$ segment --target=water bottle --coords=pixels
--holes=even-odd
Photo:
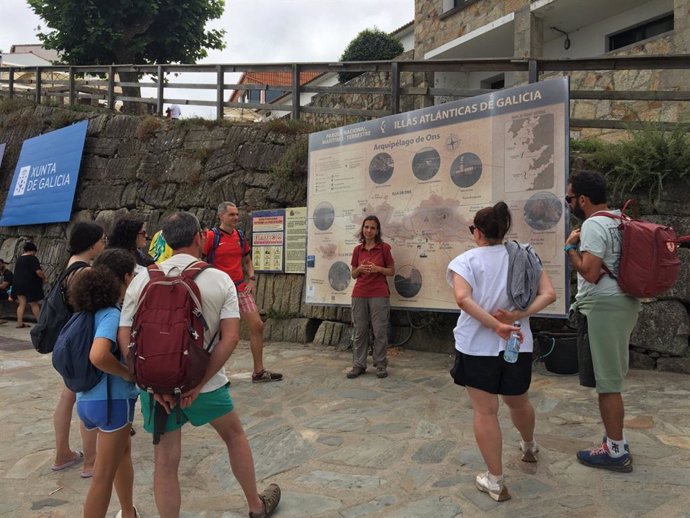
[[[518,331],[512,331],[506,343],[506,347],[504,353],[504,361],[511,363],[517,363],[518,355],[520,347],[520,336]],[[521,325],[520,322],[515,322],[513,326],[520,328]]]

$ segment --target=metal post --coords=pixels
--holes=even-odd
[[[158,65],[157,68],[158,83],[157,86],[157,113],[159,117],[163,117],[164,93],[164,75],[165,73],[163,65]]]
[[[292,120],[299,120],[300,116],[301,101],[300,98],[300,68],[298,64],[293,64],[292,67],[292,112],[291,116]]]
[[[41,104],[41,67],[36,67],[35,71],[36,79],[35,96],[35,100],[36,104]]]
[[[9,81],[8,86],[9,92],[9,96],[11,99],[14,95],[14,74],[15,70],[14,67],[10,67],[9,72]]]
[[[216,104],[216,117],[218,121],[223,120],[224,116],[224,105],[223,107],[224,99],[224,69],[223,65],[217,65],[216,68],[217,77]]]
[[[539,76],[538,63],[536,59],[528,59],[528,81],[530,84],[538,82]]]
[[[395,114],[399,113],[400,109],[400,79],[399,64],[396,62],[391,62],[391,114]]]
[[[114,110],[115,102],[115,68],[112,64],[108,68],[108,75],[107,98],[107,106],[109,110]]]
[[[73,67],[70,66],[68,71],[69,77],[69,92],[68,103],[71,107],[75,105],[75,95],[76,91],[75,86],[75,76]]]

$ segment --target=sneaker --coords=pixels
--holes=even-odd
[[[272,482],[259,496],[264,505],[264,510],[260,513],[249,513],[249,518],[267,518],[272,514],[279,504],[281,497],[281,492],[280,487],[276,484]]]
[[[346,377],[349,379],[353,379],[358,377],[366,372],[366,368],[361,367],[357,366],[353,366],[353,368],[347,373]]]
[[[489,478],[489,471],[476,475],[475,484],[479,491],[486,493],[493,499],[498,502],[506,501],[511,498],[511,496],[508,491],[502,480],[498,483],[492,483]]]
[[[138,512],[135,506],[134,509],[135,517],[137,518],[141,518],[141,516]],[[115,518],[122,518],[122,510],[121,510],[116,514]]]
[[[381,365],[377,367],[377,377],[380,378],[386,378],[388,375],[387,371],[387,367]]]
[[[282,381],[283,375],[279,373],[272,372],[265,369],[260,372],[252,374],[252,383],[263,383],[267,382]]]
[[[538,461],[536,454],[537,454],[539,450],[538,446],[535,441],[532,446],[528,447],[526,446],[524,441],[520,440],[519,446],[522,453],[521,461],[525,462],[534,463]]]
[[[616,458],[610,456],[607,444],[603,443],[602,445],[591,450],[582,450],[577,453],[577,458],[580,463],[586,466],[618,472],[632,472],[633,468],[633,464],[632,459],[629,453],[625,453],[621,456]]]

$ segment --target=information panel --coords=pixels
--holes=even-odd
[[[252,211],[252,258],[255,272],[283,272],[283,251],[285,239],[285,211],[282,209],[274,210]]]
[[[285,209],[286,216],[285,237],[285,273],[304,274],[305,272],[306,247],[307,217],[307,207],[296,207]]]
[[[364,216],[374,213],[381,220],[383,239],[391,245],[396,271],[390,282],[392,307],[426,310],[458,310],[446,280],[446,268],[452,258],[475,246],[468,228],[477,210],[503,200],[509,205],[514,221],[507,238],[534,244],[556,289],[558,300],[541,313],[548,315],[566,315],[569,295],[563,247],[569,216],[563,202],[568,160],[568,124],[569,106],[567,77],[503,90],[463,100],[312,134],[309,143],[309,156],[306,303],[349,306],[353,284],[350,262]]]
[[[12,226],[69,221],[77,182],[88,122],[82,121],[69,126],[49,133],[25,140],[22,147],[0,222],[0,226]]]

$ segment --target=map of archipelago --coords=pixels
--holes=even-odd
[[[446,278],[446,268],[451,259],[475,246],[468,228],[477,210],[503,199],[511,209],[514,223],[507,238],[534,244],[556,289],[559,299],[542,313],[563,316],[569,299],[567,273],[562,248],[568,219],[562,202],[567,168],[568,88],[566,79],[557,79],[344,127],[310,135],[309,158],[306,303],[350,305],[353,285],[350,262],[364,216],[375,214],[380,219],[383,239],[391,245],[396,274],[389,279],[392,307],[426,310],[458,310]]]

